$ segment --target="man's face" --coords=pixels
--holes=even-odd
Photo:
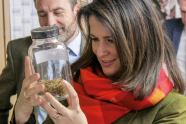
[[[78,34],[78,30],[76,20],[76,15],[79,10],[79,6],[77,4],[73,9],[71,6],[70,2],[67,0],[36,0],[36,2],[35,3],[39,19],[40,26],[54,26],[54,25],[59,27],[60,35],[61,40],[65,42],[66,42],[66,44],[70,43],[77,35]]]
[[[180,4],[179,2],[181,14],[182,18],[182,22],[183,22],[185,26],[186,24],[186,0],[180,0]]]

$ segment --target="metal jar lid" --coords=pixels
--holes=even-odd
[[[59,35],[59,28],[56,26],[44,26],[42,27],[36,28],[32,30],[31,31],[31,35],[32,39],[42,39],[54,37]]]

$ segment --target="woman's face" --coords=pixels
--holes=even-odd
[[[94,16],[90,16],[89,20],[90,28],[90,34],[92,41],[92,48],[95,55],[96,55],[99,62],[102,68],[103,72],[105,75],[106,76],[111,76],[115,74],[120,70],[121,66],[119,57],[116,49],[115,44],[111,37],[104,28],[99,21],[98,22]]]

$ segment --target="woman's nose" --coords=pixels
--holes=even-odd
[[[102,57],[108,55],[109,52],[108,52],[106,44],[105,44],[101,42],[100,42],[97,48],[97,55],[98,57]]]

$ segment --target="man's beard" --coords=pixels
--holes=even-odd
[[[61,40],[66,43],[75,33],[77,28],[77,24],[75,20],[76,19],[74,19],[69,26],[65,28],[64,26],[60,26],[59,29],[62,29],[62,33],[60,35]]]

